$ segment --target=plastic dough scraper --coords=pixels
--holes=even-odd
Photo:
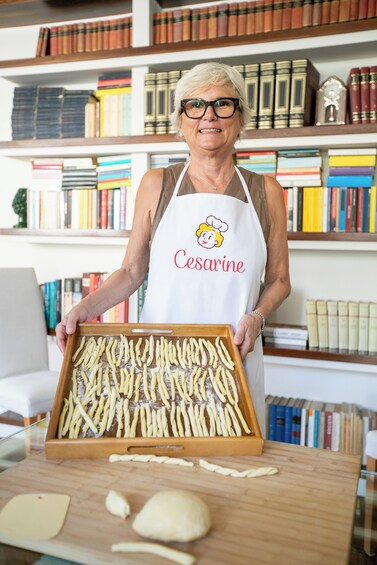
[[[58,534],[63,525],[70,501],[70,496],[61,494],[41,493],[35,493],[31,494],[22,494],[14,496],[6,505],[0,513],[0,535],[4,535],[19,540],[43,540],[52,538]]]

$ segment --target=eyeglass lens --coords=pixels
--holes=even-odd
[[[198,98],[199,99],[190,99],[185,102],[184,109],[187,116],[193,118],[200,118],[204,115],[206,111],[208,106],[212,107],[216,116],[222,118],[226,118],[231,117],[234,113],[236,108],[236,104],[233,99],[227,98],[221,98],[214,101],[206,101],[202,99]]]

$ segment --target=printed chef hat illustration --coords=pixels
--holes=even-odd
[[[221,233],[225,232],[227,231],[229,226],[226,222],[224,222],[212,215],[211,215],[206,218],[206,223],[210,226],[212,226],[215,230],[220,232]]]

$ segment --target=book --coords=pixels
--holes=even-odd
[[[300,326],[301,327],[285,324],[276,324],[268,323],[265,327],[263,331],[264,338],[268,336],[278,337],[299,338],[303,339],[307,339],[308,335],[308,331],[306,327]]]
[[[363,354],[368,354],[368,345],[369,323],[369,304],[366,302],[359,302],[358,332],[358,353]]]
[[[260,72],[259,87],[260,91],[258,113],[258,129],[269,129],[273,127],[274,101],[275,68],[275,62],[260,63]]]
[[[281,0],[273,0],[273,4],[272,25],[272,30],[274,31],[278,31],[282,29],[283,6],[283,1]]]
[[[291,29],[297,29],[303,27],[303,0],[293,0],[291,3],[292,6],[291,11]]]
[[[319,73],[312,63],[307,59],[296,59],[292,61],[291,93],[290,98],[289,127],[302,127],[314,124],[316,94],[319,84]]]
[[[348,320],[348,302],[339,300],[338,303],[338,335],[339,351],[348,351],[348,327],[349,329]]]
[[[377,354],[377,303],[369,303],[369,316],[368,339],[368,354]]]
[[[333,300],[328,300],[327,303],[328,328],[328,340],[329,344],[328,346],[330,350],[338,350],[338,306],[337,301]]]
[[[285,442],[285,436],[286,414],[285,407],[289,398],[281,397],[276,405],[276,409],[275,432],[275,441]]]
[[[369,105],[369,119],[370,123],[377,123],[377,66],[370,66],[369,87],[369,92],[370,96]]]
[[[302,27],[307,27],[312,25],[313,17],[313,0],[303,0],[302,15]]]
[[[283,61],[277,61],[276,64],[275,89],[274,102],[274,109],[273,128],[281,128],[288,127],[289,121],[290,84],[291,80],[291,60],[285,60]]]
[[[263,22],[263,32],[271,32],[273,29],[273,18],[274,0],[264,0]]]
[[[329,347],[328,322],[327,301],[325,300],[317,300],[316,303],[317,318],[318,332],[318,344],[320,349],[328,349]]]
[[[156,88],[157,72],[145,73],[144,84],[144,134],[146,135],[155,134],[156,122]]]
[[[348,352],[358,352],[358,344],[359,340],[358,336],[359,324],[359,306],[358,302],[353,301],[349,301],[348,304]]]
[[[351,68],[348,78],[348,86],[349,108],[349,113],[350,123],[359,124],[361,123],[361,103],[360,80],[360,68]]]
[[[306,299],[306,314],[308,333],[309,349],[318,348],[319,346],[318,323],[317,316],[316,301],[312,299]]]
[[[246,124],[245,129],[256,129],[258,126],[258,118],[259,96],[259,63],[254,63],[252,64],[246,64],[244,68],[244,77],[246,94],[250,111],[250,118],[248,124]]]
[[[361,121],[362,124],[370,123],[369,117],[370,107],[370,82],[369,78],[370,72],[370,68],[365,66],[360,68],[360,103],[361,111],[360,109]]]
[[[156,117],[155,134],[163,134],[168,132],[169,127],[168,104],[168,72],[158,72],[156,79]]]

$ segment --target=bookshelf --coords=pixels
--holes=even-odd
[[[34,58],[39,25],[0,30],[0,39],[12,40],[6,54],[0,53],[0,90],[2,97],[0,112],[0,163],[2,174],[0,217],[0,266],[34,265],[39,281],[76,276],[85,271],[113,271],[121,262],[130,232],[92,230],[76,232],[65,230],[19,230],[11,227],[16,219],[11,209],[12,198],[18,187],[25,186],[30,178],[30,161],[38,157],[100,156],[127,153],[132,155],[133,199],[140,179],[149,166],[149,158],[152,153],[187,152],[187,145],[170,134],[144,136],[143,79],[146,72],[190,67],[195,63],[215,59],[231,64],[254,62],[276,61],[283,58],[308,57],[319,70],[321,81],[333,73],[346,80],[351,67],[371,64],[377,51],[377,18],[359,21],[255,35],[251,44],[249,37],[232,37],[200,41],[150,46],[150,18],[155,5],[153,0],[133,1],[136,47],[100,52]],[[67,139],[11,141],[10,116],[14,86],[35,84],[73,88],[94,88],[99,74],[105,70],[132,69],[133,136],[114,138]],[[305,324],[304,300],[308,297],[375,301],[377,234],[326,234],[292,233],[289,237],[292,294],[270,321]],[[366,404],[364,395],[359,393],[361,385],[372,386],[371,376],[376,376],[376,359],[323,352],[297,351],[265,348],[267,392],[299,396],[303,386],[310,398],[330,401],[340,389],[345,401],[354,401],[373,408],[373,400]],[[315,147],[325,150],[331,147],[377,146],[377,124],[366,124],[249,131],[237,143],[236,149],[254,150]],[[313,391],[308,384],[314,371],[323,372],[328,377],[323,387]],[[61,362],[60,354],[54,354],[52,362],[56,365]],[[344,388],[342,375],[346,371],[349,377]],[[179,4],[194,5],[193,1]],[[10,51],[14,58],[8,61]],[[309,376],[301,379],[302,373]]]

